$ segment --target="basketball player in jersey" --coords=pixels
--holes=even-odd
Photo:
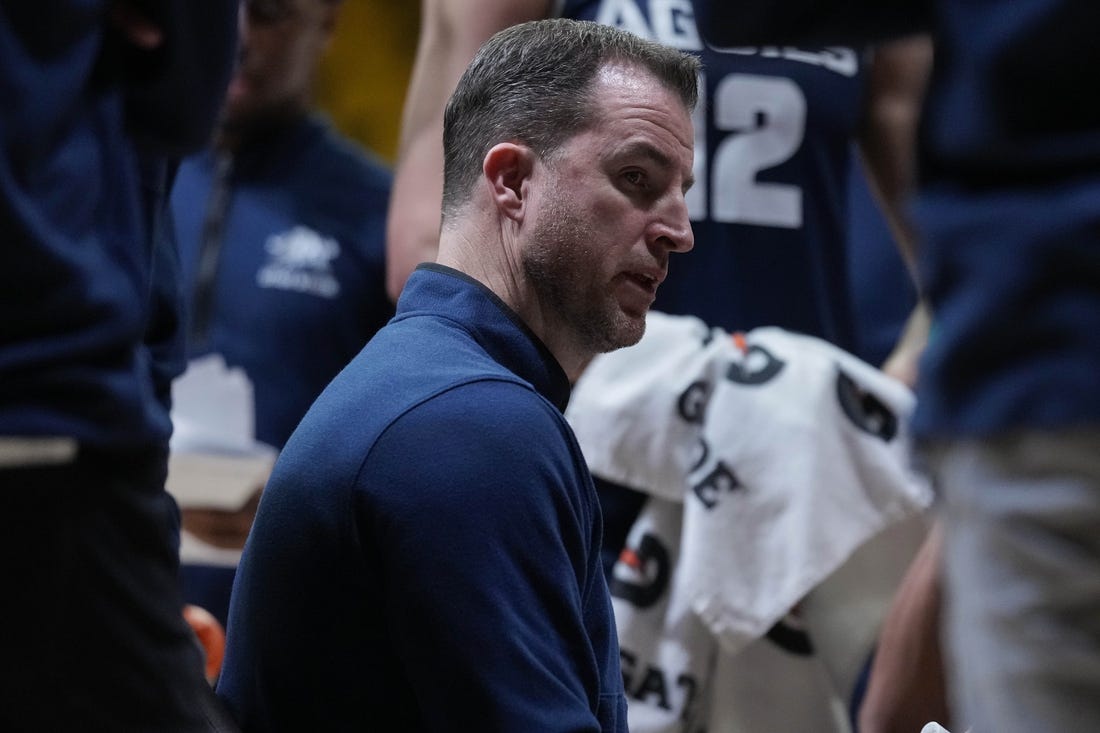
[[[710,5],[709,37],[717,43],[803,39],[880,38],[921,27],[934,29],[938,58],[922,121],[919,194],[914,203],[922,284],[933,315],[935,335],[922,359],[912,433],[926,448],[926,462],[937,483],[943,535],[943,620],[953,712],[961,727],[1003,733],[1100,730],[1100,587],[1100,405],[1100,339],[1100,103],[1095,95],[1076,93],[1100,85],[1100,6],[1092,0],[1031,0],[1011,3],[746,1]]]
[[[862,331],[854,292],[874,278],[891,277],[899,287],[884,288],[894,300],[874,305],[903,315],[914,297],[899,258],[867,273],[869,258],[850,251],[848,232],[848,178],[863,173],[852,168],[851,143],[860,139],[883,193],[890,197],[897,193],[898,168],[908,164],[894,155],[898,147],[884,142],[906,137],[914,121],[897,102],[896,86],[919,82],[920,74],[904,73],[923,64],[926,48],[884,51],[872,68],[860,49],[771,47],[715,49],[704,44],[694,21],[695,6],[704,1],[602,0],[423,0],[420,46],[404,113],[399,160],[389,217],[387,250],[388,290],[394,299],[417,262],[434,260],[439,216],[442,103],[479,43],[506,25],[557,14],[617,26],[701,56],[704,67],[696,116],[696,184],[688,200],[698,248],[671,272],[654,307],[667,313],[696,315],[712,325],[738,331],[769,324],[821,337],[877,364],[885,354]]]
[[[695,184],[687,198],[697,248],[672,266],[653,307],[667,313],[692,315],[731,331],[770,325],[820,337],[877,364],[886,352],[870,348],[856,305],[856,288],[883,284],[874,278],[891,277],[898,285],[883,288],[894,300],[874,305],[898,314],[895,333],[914,301],[906,270],[892,248],[884,246],[888,268],[862,269],[870,260],[851,250],[848,228],[849,176],[863,174],[853,168],[853,142],[858,140],[875,175],[875,186],[891,201],[901,195],[900,181],[909,180],[908,159],[898,153],[915,125],[912,88],[921,85],[929,49],[921,42],[898,45],[873,55],[862,49],[843,47],[791,47],[715,48],[705,45],[693,16],[704,0],[423,0],[418,54],[406,102],[387,232],[387,285],[391,298],[396,298],[418,262],[434,260],[439,232],[443,103],[478,46],[500,27],[556,15],[614,25],[701,57],[700,100],[695,112]],[[605,569],[610,567],[645,499],[644,495],[596,479],[604,515]]]

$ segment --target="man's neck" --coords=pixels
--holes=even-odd
[[[522,270],[518,247],[506,245],[508,234],[501,231],[489,222],[483,222],[480,227],[467,220],[466,225],[454,228],[443,227],[437,263],[453,268],[479,281],[495,294],[519,316],[527,326],[548,348],[572,382],[579,376],[584,367],[594,355],[577,348],[572,334],[561,330],[562,325],[553,309],[540,302],[530,289]]]

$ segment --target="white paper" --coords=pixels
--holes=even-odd
[[[266,482],[277,453],[273,447],[256,441],[254,435],[255,416],[252,383],[242,369],[227,367],[221,354],[211,354],[192,361],[183,375],[176,379],[172,386],[174,431],[170,444],[171,450],[167,488],[183,508],[207,508],[228,511],[238,511]]]

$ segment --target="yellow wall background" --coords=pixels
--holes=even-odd
[[[343,0],[334,39],[320,67],[316,89],[316,105],[330,116],[338,128],[392,164],[396,154],[402,105],[415,51],[419,18],[419,2],[415,0]]]

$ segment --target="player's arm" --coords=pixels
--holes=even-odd
[[[940,628],[942,529],[936,524],[932,529],[903,579],[880,632],[878,647],[869,680],[867,692],[859,711],[859,729],[865,733],[917,732],[925,724],[933,720],[951,726],[947,703],[943,661],[939,642]]]
[[[917,239],[915,230],[906,213],[906,206],[915,188],[917,131],[932,60],[932,40],[924,34],[881,44],[874,52],[868,75],[868,94],[858,136],[860,154],[870,187],[882,211],[919,292],[920,288],[916,272]],[[922,300],[911,315],[896,347],[883,366],[884,370],[912,386],[916,380],[916,364],[927,340],[931,317]]]
[[[942,657],[939,641],[940,571],[942,531],[935,525],[898,589],[879,635],[867,691],[859,710],[859,729],[868,733],[918,730],[933,719],[949,724]],[[869,182],[915,281],[917,244],[916,233],[904,209],[915,187],[917,131],[932,60],[932,41],[925,34],[895,41],[878,47],[869,74],[868,99],[859,135],[860,151]],[[883,366],[884,371],[914,387],[917,376],[917,364],[928,337],[932,314],[922,300],[911,315],[896,347]]]
[[[407,278],[418,263],[435,259],[438,243],[443,173],[442,129],[444,108],[458,80],[477,50],[493,33],[520,22],[548,17],[552,0],[422,0],[420,32],[417,51],[404,106],[397,164],[387,226],[387,289],[391,298],[396,300]]]
[[[875,49],[868,76],[868,95],[858,135],[859,149],[869,182],[907,264],[912,272],[916,254],[916,242],[914,230],[905,213],[905,206],[914,190],[916,179],[916,150],[917,134],[926,87],[932,63],[932,41],[927,35],[919,35],[880,45]]]

